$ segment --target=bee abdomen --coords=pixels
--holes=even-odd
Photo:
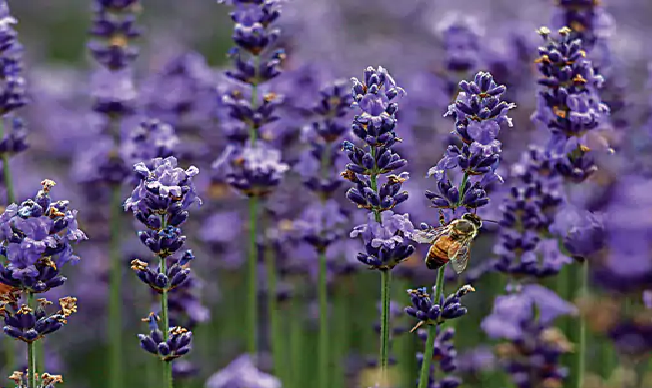
[[[427,268],[432,269],[437,269],[443,266],[449,261],[447,249],[441,243],[437,242],[430,247],[428,254],[425,261]]]

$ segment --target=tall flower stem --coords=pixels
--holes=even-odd
[[[13,182],[12,175],[9,163],[9,156],[6,152],[2,156],[3,171],[3,175],[5,187],[7,191],[7,205],[11,204],[15,202],[15,194]],[[4,122],[0,121],[0,138],[4,137]]]
[[[108,324],[109,336],[109,361],[110,365],[109,382],[109,388],[123,388],[123,368],[122,361],[123,357],[122,346],[122,300],[121,296],[122,284],[122,264],[120,246],[121,220],[122,214],[122,206],[121,185],[114,185],[111,189],[111,197],[109,219],[109,258],[110,262],[109,285],[109,297],[108,312],[109,320]]]
[[[584,383],[584,378],[586,358],[586,318],[581,315],[579,324],[577,328],[578,332],[578,349],[576,355],[575,366],[576,364],[576,378],[574,388],[582,388]],[[577,272],[577,285],[579,289],[579,296],[583,298],[587,297],[589,292],[588,288],[589,266],[588,260],[584,260],[580,265],[581,267]]]
[[[292,380],[291,387],[296,388],[300,388],[304,386],[304,382],[303,378],[305,369],[304,344],[305,338],[303,320],[305,308],[303,304],[304,300],[301,296],[301,292],[295,292],[295,295],[290,302],[290,320],[289,343],[291,358],[291,370]],[[301,285],[297,285],[297,291],[301,291],[300,289]]]
[[[7,191],[7,200],[6,204],[7,206],[15,202],[15,197],[12,176],[9,164],[9,157],[7,154],[3,154],[2,158],[4,183]],[[15,355],[14,342],[7,337],[5,337],[5,358],[6,366],[11,368],[16,364]],[[0,138],[4,138],[4,122],[0,119]]]
[[[284,349],[284,344],[282,334],[280,331],[280,320],[277,299],[277,278],[276,253],[272,244],[266,238],[263,245],[265,245],[264,254],[267,276],[267,308],[269,316],[270,328],[270,340],[274,371],[276,375],[281,376],[284,372],[284,362],[283,358],[285,354]],[[267,221],[269,217],[265,217],[264,220]]]
[[[389,269],[381,269],[381,322],[380,345],[380,366],[384,385],[387,383],[387,371],[389,363],[389,354],[390,330],[389,315],[391,276]],[[376,167],[370,176],[372,190],[377,193],[377,180],[378,172]],[[381,223],[381,218],[380,211],[376,209],[374,211],[374,217],[376,222]],[[375,161],[376,158],[376,148],[372,146],[370,152]]]
[[[248,320],[247,324],[248,334],[247,350],[253,358],[257,352],[257,334],[258,312],[257,266],[257,216],[259,204],[259,199],[255,196],[250,196],[248,205],[249,211],[249,230],[250,236],[247,268],[248,266]],[[257,73],[253,76],[251,104],[252,110],[256,109],[258,94],[258,86]],[[249,131],[249,139],[252,145],[256,144],[258,136],[256,127],[252,124]],[[259,57],[255,55],[254,62],[254,72],[257,71],[260,61]]]
[[[257,197],[250,197],[249,202],[249,247],[247,267],[248,269],[248,305],[247,327],[248,335],[247,350],[252,357],[256,355],[257,349],[257,326],[258,304],[257,295],[258,291],[257,284],[257,225],[258,207],[259,203]]]
[[[327,271],[327,266],[326,247],[318,248],[318,259],[319,263],[318,276],[318,293],[320,321],[318,347],[319,349],[318,388],[328,388],[329,366],[329,325]],[[321,172],[322,178],[328,177],[328,166],[330,162],[330,146],[326,144],[323,150],[321,160]],[[321,195],[321,203],[324,207],[326,200],[326,195]],[[323,228],[326,220],[322,220]]]
[[[167,288],[161,292],[161,319],[163,323],[163,334],[166,339],[169,335],[169,317],[168,294]],[[169,388],[173,388],[172,365],[170,361],[163,361],[163,376],[164,374],[163,386]],[[159,273],[163,274],[167,274],[167,258],[161,255],[160,260]],[[163,215],[162,217],[162,231],[167,227],[167,221]]]
[[[428,384],[435,339],[437,334],[437,330],[438,324],[429,325],[425,348],[424,350],[422,364],[418,388],[426,388]],[[440,297],[443,291],[444,277],[445,269],[446,265],[439,268],[436,282],[435,295],[432,296],[433,303],[439,303]]]
[[[38,386],[36,384],[38,372],[37,373],[36,354],[35,350],[36,348],[36,341],[28,343],[28,372],[29,388],[35,388]],[[27,294],[27,303],[28,307],[34,310],[35,309],[34,302],[34,298],[32,293],[28,291]]]

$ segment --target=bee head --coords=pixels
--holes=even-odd
[[[479,229],[482,225],[482,221],[480,217],[475,214],[471,213],[465,213],[461,218],[470,222],[476,226]]]

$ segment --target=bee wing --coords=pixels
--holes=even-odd
[[[471,239],[455,242],[450,245],[448,252],[448,256],[450,260],[452,266],[455,271],[459,274],[464,271],[468,264],[470,256],[470,245]]]
[[[416,242],[424,244],[431,244],[441,236],[448,233],[449,229],[450,229],[448,225],[447,226],[443,226],[435,228],[431,228],[426,230],[417,230],[412,233],[411,239]]]

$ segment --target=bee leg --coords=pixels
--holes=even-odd
[[[417,329],[423,325],[424,321],[419,321],[410,331],[410,333],[414,332]]]
[[[444,214],[443,209],[439,209],[439,224],[442,226],[446,224],[445,218]]]

